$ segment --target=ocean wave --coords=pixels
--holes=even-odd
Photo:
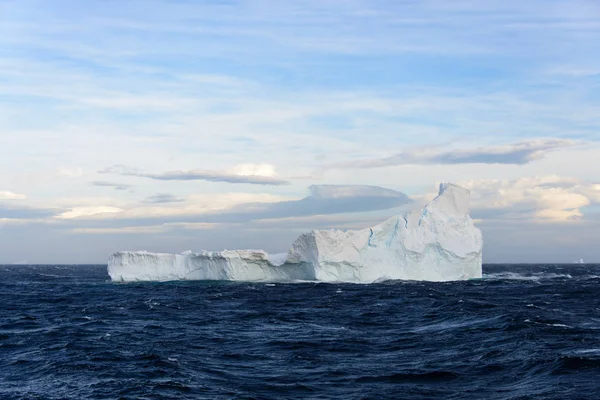
[[[534,273],[502,272],[497,273],[484,273],[483,278],[487,280],[513,280],[528,281],[532,281],[536,282],[541,280],[564,279],[572,279],[573,277],[571,274],[553,273],[544,272]]]
[[[299,399],[304,398],[368,398],[453,399],[480,398],[503,400],[536,398],[552,400],[600,398],[597,379],[600,374],[600,297],[598,293],[599,266],[579,267],[536,265],[484,267],[484,280],[455,282],[388,281],[370,285],[314,283],[266,285],[258,283],[202,282],[146,283],[119,285],[107,282],[106,267],[69,267],[60,278],[41,277],[37,274],[63,274],[50,266],[0,268],[0,399],[127,398],[178,399],[217,398]]]

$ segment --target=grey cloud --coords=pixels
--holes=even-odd
[[[503,164],[522,165],[543,158],[548,152],[562,148],[570,147],[582,143],[571,140],[563,139],[539,139],[519,142],[502,146],[496,146],[480,147],[472,149],[444,151],[429,150],[408,151],[384,158],[367,160],[361,160],[351,163],[346,163],[342,166],[349,167],[372,168],[411,164]]]
[[[589,221],[595,221],[600,222],[600,212],[593,212],[585,215],[585,219]]]
[[[256,219],[297,217],[315,215],[348,213],[381,210],[395,207],[412,202],[405,194],[397,191],[373,186],[351,185],[314,185],[310,187],[311,195],[300,200],[266,204],[262,203],[243,205],[233,209],[233,215],[242,215]]]
[[[5,204],[0,203],[0,218],[13,219],[35,219],[51,217],[59,214],[63,210],[47,209],[43,209],[24,207],[16,207]]]
[[[103,187],[110,187],[121,191],[131,189],[132,185],[116,183],[103,181],[94,181],[90,183],[92,186]]]
[[[182,198],[179,198],[171,194],[167,194],[161,193],[163,194],[157,194],[149,197],[143,202],[147,203],[151,203],[155,204],[160,203],[167,203],[182,202],[186,200]]]
[[[543,183],[539,185],[537,186],[541,188],[552,189],[571,189],[578,186],[580,182],[573,180],[575,181],[567,182],[555,182]]]
[[[494,220],[495,222],[499,219],[508,220],[530,220],[535,212],[540,209],[533,207],[529,204],[522,202],[506,207],[495,209],[472,208],[470,214],[473,219],[486,220]]]
[[[203,214],[162,217],[122,218],[117,217],[99,220],[76,220],[65,222],[64,227],[79,227],[83,226],[91,228],[102,227],[142,226],[157,224],[206,222],[211,223],[245,223],[258,220],[333,214],[337,214],[384,210],[397,207],[413,202],[405,194],[401,192],[374,186],[350,185],[314,185],[310,187],[311,195],[299,200],[278,202],[279,203],[250,203],[239,205],[228,210]]]
[[[201,180],[213,182],[240,183],[264,185],[272,185],[276,186],[289,184],[288,180],[284,180],[274,177],[254,175],[238,175],[231,173],[221,171],[209,170],[180,170],[168,171],[161,173],[147,173],[121,165],[116,165],[97,172],[104,173],[119,174],[125,176],[133,176],[165,181],[184,181]]]
[[[311,192],[311,196],[321,198],[335,198],[358,197],[384,197],[382,198],[390,197],[397,198],[401,193],[397,191],[381,187],[364,185],[312,185],[308,188]]]

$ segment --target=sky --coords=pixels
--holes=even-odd
[[[290,0],[126,0],[0,0],[0,263],[105,263],[110,253],[123,250],[171,252],[252,248],[284,253],[299,234],[314,228],[363,228],[410,209],[421,207],[435,195],[440,182],[453,182],[471,190],[471,214],[484,236],[484,262],[600,262],[600,3],[596,0]]]

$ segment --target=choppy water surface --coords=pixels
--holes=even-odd
[[[0,399],[231,398],[278,399],[282,398],[535,399],[600,399],[600,265],[497,265],[484,267],[485,279],[465,282],[437,283],[395,281],[369,285],[339,284],[260,284],[213,282],[192,282],[116,284],[109,282],[105,266],[0,266]]]

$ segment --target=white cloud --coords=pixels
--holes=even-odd
[[[83,169],[79,167],[59,167],[57,171],[57,175],[69,178],[78,178],[83,176],[84,174]]]
[[[23,225],[28,224],[35,221],[36,220],[29,219],[9,218],[0,218],[0,228],[4,225],[9,225],[7,224],[16,225]]]
[[[99,206],[101,207],[75,207],[68,211],[59,214],[56,218],[61,219],[71,219],[94,216],[110,214],[111,215],[117,213],[121,213],[125,210],[119,208],[113,207]]]
[[[269,178],[277,177],[277,174],[273,165],[267,164],[241,164],[235,166],[227,171],[233,175],[242,176],[252,176],[271,177]]]
[[[22,200],[27,199],[27,196],[23,194],[20,194],[9,191],[0,191],[0,200]]]
[[[587,205],[600,204],[600,185],[577,178],[553,175],[520,178],[512,180],[500,179],[481,179],[455,182],[471,191],[471,208],[474,219],[481,223],[492,224],[503,223],[507,220],[540,223],[565,223],[585,219],[584,209]],[[423,204],[436,193],[432,190],[424,194],[419,194],[411,197],[419,204]]]
[[[131,207],[135,202],[128,201],[120,197],[104,196],[74,196],[70,197],[60,197],[54,198],[50,201],[46,202],[44,206],[55,208],[65,209],[76,208],[85,208],[106,207],[121,208],[125,209]]]
[[[195,99],[172,98],[154,98],[146,96],[125,96],[117,92],[105,97],[91,98],[79,98],[75,100],[89,106],[103,108],[122,110],[142,111],[146,112],[150,110],[177,110],[183,107],[188,107],[196,103]]]
[[[461,182],[459,183],[472,191],[472,208],[481,212],[486,215],[483,219],[519,218],[528,219],[540,222],[566,222],[581,219],[584,215],[581,209],[599,200],[597,186],[599,185],[572,178],[566,178],[553,175],[544,177],[522,178],[515,180],[477,180]]]

